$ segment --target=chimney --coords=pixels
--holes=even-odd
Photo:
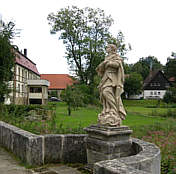
[[[25,47],[24,52],[24,54],[27,58],[27,49]]]

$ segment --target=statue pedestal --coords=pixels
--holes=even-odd
[[[127,126],[114,127],[110,127],[99,125],[92,125],[89,127],[83,129],[88,133],[88,137],[85,139],[87,147],[87,155],[88,165],[91,169],[92,168],[94,163],[99,161],[115,159],[116,158],[124,157],[129,156],[131,155],[131,151],[132,141],[130,138],[130,136],[132,132]]]

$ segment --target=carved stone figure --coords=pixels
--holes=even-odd
[[[124,121],[126,114],[126,113],[121,100],[121,94],[123,93],[124,73],[122,62],[123,59],[116,53],[117,49],[115,45],[111,44],[109,44],[106,49],[106,50],[108,54],[103,62],[99,64],[96,70],[101,79],[99,86],[98,86],[100,94],[100,100],[103,104],[103,108],[102,112],[98,115],[98,123],[102,125],[111,126],[120,126],[123,119]]]

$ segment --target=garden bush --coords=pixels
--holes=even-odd
[[[176,127],[175,120],[172,120],[165,123],[158,123],[151,125],[137,126],[131,127],[134,132],[132,136],[143,140],[149,142],[156,144],[160,149],[162,158],[161,159],[161,174],[172,174],[176,173],[176,147],[175,149],[176,141]]]

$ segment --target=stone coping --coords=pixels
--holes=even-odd
[[[160,149],[155,145],[151,143],[145,142],[141,140],[133,138],[132,139],[133,144],[133,148],[136,152],[135,151],[136,155],[134,155],[127,157],[123,157],[119,159],[108,160],[95,163],[94,166],[94,173],[97,174],[104,172],[104,174],[129,174],[127,173],[134,174],[160,174],[160,157],[161,159],[160,153]]]
[[[127,126],[115,127],[110,127],[98,125],[92,125],[86,128],[84,128],[85,131],[90,132],[101,134],[107,136],[119,135],[126,134],[130,134],[132,133],[132,129],[131,131]]]

